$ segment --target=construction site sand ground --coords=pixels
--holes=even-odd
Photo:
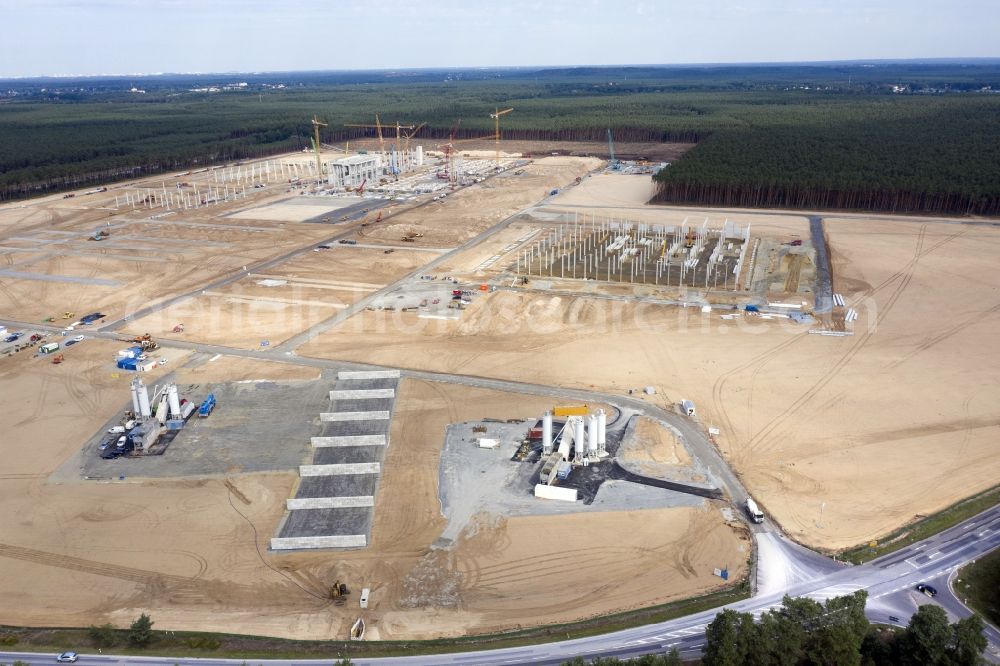
[[[1000,390],[994,380],[1000,363],[992,330],[999,308],[994,295],[1000,276],[989,265],[1000,241],[1000,231],[989,226],[827,217],[834,268],[834,287],[861,315],[853,336],[840,338],[808,335],[809,326],[750,318],[727,321],[686,308],[529,293],[495,292],[474,302],[459,321],[406,320],[397,334],[384,314],[365,311],[313,340],[299,353],[423,369],[617,391],[654,384],[661,392],[655,398],[670,407],[682,399],[695,400],[702,424],[722,430],[716,441],[766,510],[799,541],[833,550],[863,543],[993,485],[1000,472],[994,443],[1000,421],[995,407]],[[759,233],[805,237],[809,233],[805,218],[762,214],[751,219]],[[690,213],[649,211],[647,218],[676,219]],[[363,350],[352,345],[358,334],[366,340]]]
[[[151,613],[159,628],[234,631],[302,638],[343,637],[358,612],[330,606],[323,588],[337,579],[372,588],[371,638],[424,638],[562,622],[680,598],[720,587],[712,568],[728,565],[734,578],[742,573],[749,550],[744,531],[726,523],[718,504],[566,515],[474,515],[450,545],[437,542],[446,526],[438,493],[439,460],[446,425],[485,418],[536,418],[553,400],[409,380],[400,385],[368,549],[353,552],[269,554],[265,549],[295,484],[295,472],[94,482],[53,475],[128,399],[128,374],[115,371],[112,359],[121,342],[90,339],[68,349],[60,366],[24,351],[0,361],[0,407],[9,415],[0,482],[0,624],[86,625],[109,621],[124,627],[142,611]],[[861,316],[851,337],[808,335],[808,326],[748,317],[730,320],[688,308],[546,293],[546,286],[479,294],[458,320],[425,320],[413,313],[362,311],[295,350],[300,355],[619,392],[654,386],[658,392],[643,398],[671,410],[683,398],[695,400],[701,425],[721,430],[714,439],[769,515],[804,544],[833,549],[863,543],[991,485],[1000,474],[996,450],[1000,365],[996,336],[999,231],[992,226],[826,216],[835,288]],[[753,211],[687,211],[644,206],[649,177],[587,174],[600,166],[598,159],[540,158],[516,177],[510,172],[427,205],[399,205],[383,222],[368,227],[247,221],[224,216],[286,199],[284,188],[257,190],[247,199],[152,220],[153,211],[113,211],[113,195],[131,184],[67,201],[58,196],[0,207],[0,269],[81,280],[55,282],[0,274],[0,317],[35,323],[45,317],[101,310],[113,318],[230,275],[240,279],[203,298],[219,316],[194,314],[182,339],[256,348],[262,338],[280,340],[340,310],[326,305],[296,321],[279,299],[349,302],[369,292],[323,286],[387,284],[441,253],[357,248],[312,252],[315,243],[352,228],[358,241],[398,245],[404,233],[421,233],[413,248],[452,248],[534,203],[530,216],[437,268],[465,272],[470,282],[503,277],[509,259],[479,271],[478,266],[538,226],[589,214],[674,225],[685,218],[751,222],[754,233],[781,240],[809,237],[806,217]],[[162,337],[170,363],[146,376],[147,384],[172,371],[180,383],[316,378],[318,369],[169,348],[168,330],[179,312],[134,322],[128,330]],[[683,467],[685,454],[666,432],[638,424],[639,443],[624,451],[634,464]],[[250,277],[240,271],[298,248],[304,252]],[[577,571],[585,561],[595,576],[552,577],[551,570]],[[110,220],[112,238],[98,243],[85,238]],[[636,291],[628,285],[607,285],[601,293],[623,296]],[[585,290],[580,281],[552,281],[559,288]],[[286,285],[262,287],[265,279],[288,280]]]
[[[257,349],[262,341],[276,344],[334,315],[340,310],[418,268],[436,255],[425,251],[403,250],[385,254],[385,250],[336,244],[331,249],[306,253],[261,273],[250,273],[247,277],[215,290],[211,290],[131,322],[124,330],[136,334],[151,333],[164,340],[174,339]],[[178,322],[185,325],[184,333],[172,333]]]

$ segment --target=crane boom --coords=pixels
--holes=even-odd
[[[314,147],[316,155],[317,171],[317,178],[322,180],[322,167],[320,151],[320,128],[328,126],[328,124],[321,121],[314,115],[312,119],[312,123],[314,132]]]
[[[513,111],[513,108],[508,108],[501,111],[497,106],[495,113],[490,114],[490,117],[495,120],[495,136],[496,158],[496,165],[499,170],[500,167],[500,141],[501,137],[500,130],[500,116],[505,115]]]
[[[610,165],[611,169],[616,170],[620,167],[615,157],[613,140],[612,135],[611,129],[608,127],[607,132],[608,143],[609,149]]]

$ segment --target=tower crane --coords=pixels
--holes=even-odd
[[[614,147],[611,129],[607,128],[607,134],[610,160],[609,165],[612,170],[618,170],[620,167],[619,162],[615,159]]]
[[[405,137],[408,143],[408,139],[427,123],[423,123],[419,126],[409,125],[402,125],[398,120],[395,124],[396,134],[395,150],[399,156],[402,146],[402,141]],[[345,124],[345,127],[366,128],[373,128],[377,130],[377,134],[380,146],[380,152],[385,156],[384,140],[382,130],[385,126],[381,123],[377,114],[375,115],[376,122],[374,125],[366,124]],[[408,137],[404,132],[404,130],[412,131]],[[396,173],[400,169],[397,164]]]
[[[328,124],[321,121],[314,115],[312,119],[312,123],[314,134],[313,142],[316,155],[317,171],[317,178],[322,181],[322,167],[320,151],[320,127],[328,127]]]
[[[508,108],[501,111],[497,106],[495,113],[490,114],[490,117],[495,120],[495,134],[496,156],[496,165],[498,170],[500,167],[500,142],[501,138],[500,129],[500,116],[505,115],[513,111],[513,108]]]

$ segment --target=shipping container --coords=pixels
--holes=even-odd
[[[539,498],[560,500],[573,502],[577,501],[577,490],[573,488],[566,488],[541,484],[536,484],[534,492],[535,496]]]
[[[55,342],[51,342],[41,345],[39,348],[39,352],[43,354],[48,354],[57,351],[60,347],[59,343]]]

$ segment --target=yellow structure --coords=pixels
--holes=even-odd
[[[589,412],[589,405],[573,405],[571,406],[559,406],[553,407],[553,415],[558,417],[573,416],[586,416]]]
[[[490,117],[495,120],[495,133],[496,155],[496,165],[498,169],[500,166],[500,139],[501,139],[499,122],[500,116],[507,114],[513,111],[513,108],[509,108],[501,111],[497,106],[495,113],[489,115]]]

